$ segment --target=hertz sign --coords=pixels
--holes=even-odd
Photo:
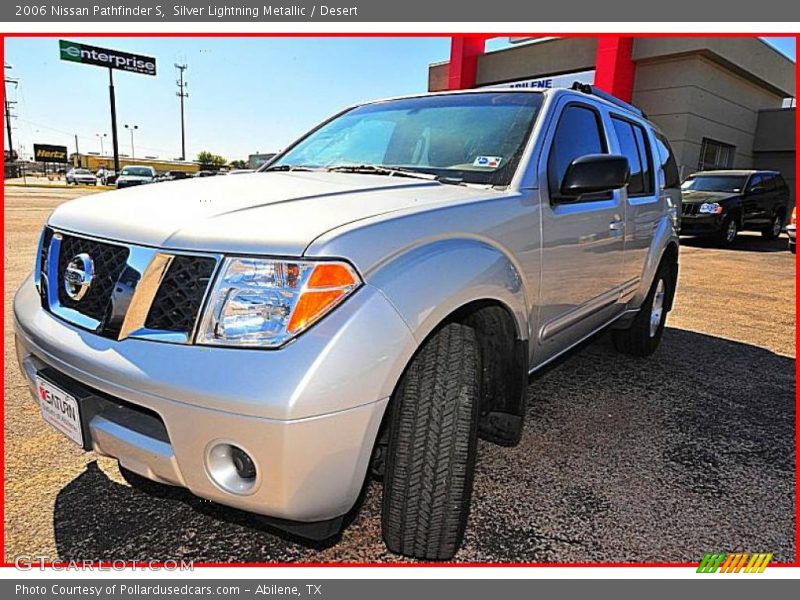
[[[154,76],[156,75],[156,58],[114,50],[63,40],[59,40],[60,58],[62,60],[103,67],[130,72]]]
[[[38,162],[68,163],[67,147],[47,144],[34,144],[34,160]]]

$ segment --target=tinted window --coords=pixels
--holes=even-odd
[[[551,195],[559,195],[562,181],[569,165],[576,158],[590,154],[607,153],[606,145],[597,113],[589,108],[576,105],[570,105],[562,113],[553,140],[548,159],[548,181]]]
[[[651,161],[649,147],[644,133],[641,127],[628,121],[611,117],[612,121],[620,146],[622,154],[628,158],[631,173],[628,188],[628,194],[632,196],[652,194],[653,189]]]
[[[660,165],[664,172],[665,178],[665,188],[675,188],[680,187],[680,177],[675,158],[670,145],[666,137],[662,134],[655,132],[657,150],[659,158]]]
[[[751,177],[748,187],[748,190],[753,191],[762,191],[766,189],[764,183],[765,177],[760,174],[756,174]]]

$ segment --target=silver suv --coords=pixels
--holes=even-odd
[[[521,439],[529,375],[607,326],[619,351],[646,357],[658,346],[677,283],[680,192],[674,160],[664,136],[635,108],[590,88],[541,92],[498,89],[416,96],[369,103],[345,110],[310,132],[255,174],[167,183],[87,196],[58,207],[42,233],[33,273],[17,293],[14,306],[18,358],[46,421],[79,446],[118,459],[123,474],[133,483],[147,479],[187,488],[205,499],[264,515],[276,526],[310,538],[326,538],[337,532],[371,472],[383,479],[383,536],[390,551],[424,559],[449,559],[458,549],[467,523],[478,437],[509,447]]]

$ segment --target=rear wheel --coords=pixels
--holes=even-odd
[[[666,321],[668,300],[673,282],[668,264],[662,263],[656,275],[646,298],[639,312],[628,329],[620,330],[612,330],[612,337],[614,345],[617,351],[631,355],[643,357],[651,355],[657,348],[661,340]]]
[[[779,237],[783,227],[783,216],[781,213],[777,213],[773,218],[769,227],[761,231],[764,239],[771,240],[777,239]]]
[[[393,552],[425,560],[446,560],[452,558],[460,546],[468,518],[477,445],[477,426],[480,395],[480,353],[474,330],[462,324],[452,323],[441,328],[428,339],[412,360],[402,378],[394,395],[384,482],[382,517],[383,535],[388,548]]]

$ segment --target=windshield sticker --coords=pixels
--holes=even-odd
[[[498,156],[479,156],[474,159],[473,166],[479,167],[494,168],[498,168],[503,158]]]

